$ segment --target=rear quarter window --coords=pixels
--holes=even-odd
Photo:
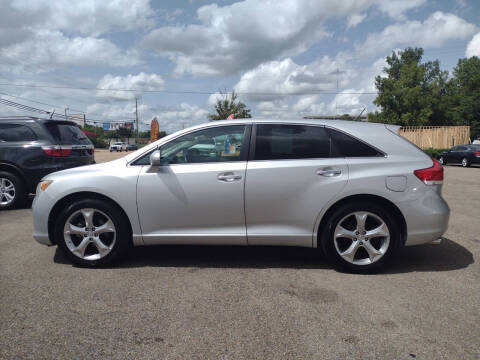
[[[19,124],[0,124],[0,141],[7,142],[22,142],[33,141],[37,140],[37,136],[28,126]]]
[[[82,131],[77,127],[73,125],[67,124],[57,124],[52,122],[50,123],[46,123],[45,126],[50,134],[54,139],[55,143],[59,145],[91,145],[90,141]]]
[[[331,157],[374,157],[385,156],[383,154],[371,146],[355,138],[340,131],[329,128],[327,128],[331,139]]]

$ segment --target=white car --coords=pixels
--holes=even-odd
[[[126,143],[122,142],[116,142],[112,144],[111,144],[109,148],[110,152],[117,151],[117,152],[121,152],[125,150],[126,152]]]

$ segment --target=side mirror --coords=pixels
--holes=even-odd
[[[154,167],[160,166],[161,155],[161,151],[159,150],[155,150],[150,156],[150,164],[153,168]]]

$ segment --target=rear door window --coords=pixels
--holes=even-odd
[[[7,142],[24,142],[33,141],[37,140],[37,137],[33,131],[29,127],[25,125],[15,124],[0,124],[0,141]]]
[[[76,126],[68,124],[50,122],[45,124],[48,131],[54,139],[57,145],[91,145],[90,141],[82,131]]]
[[[355,138],[340,131],[329,128],[328,129],[332,142],[332,157],[371,157],[384,156],[379,151],[365,143]]]
[[[328,158],[330,154],[330,140],[324,128],[320,126],[273,124],[257,124],[255,150],[255,160],[301,159]]]

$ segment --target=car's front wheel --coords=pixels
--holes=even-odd
[[[444,157],[442,156],[440,156],[439,161],[441,165],[446,165],[446,161]]]
[[[369,272],[384,265],[397,249],[400,243],[400,232],[396,222],[389,212],[379,205],[368,203],[355,203],[342,205],[331,215],[322,233],[322,244],[324,252],[338,265],[346,269],[357,272]]]
[[[131,238],[130,231],[128,227],[128,221],[119,208],[103,201],[92,199],[86,199],[77,201],[63,209],[56,222],[55,229],[55,239],[56,243],[59,247],[69,258],[73,262],[80,265],[93,267],[102,266],[120,258],[131,247]]]

